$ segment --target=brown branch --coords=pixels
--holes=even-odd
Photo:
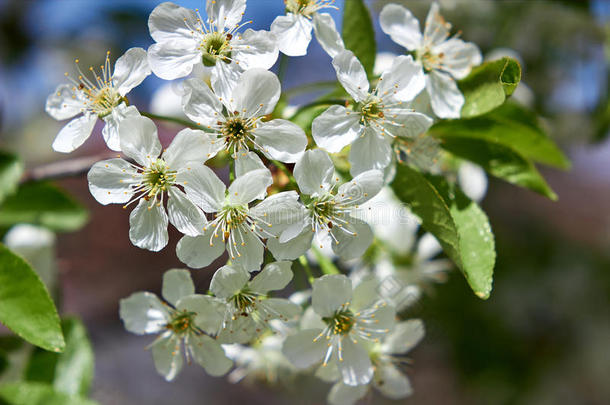
[[[30,181],[55,180],[70,177],[74,177],[79,176],[85,173],[90,169],[92,165],[99,161],[117,156],[118,152],[113,152],[109,151],[100,154],[69,159],[64,160],[43,165],[26,170],[21,179],[21,183]]]

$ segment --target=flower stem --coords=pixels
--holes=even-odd
[[[196,124],[190,121],[176,117],[172,117],[155,114],[147,112],[140,112],[141,115],[152,119],[157,120],[175,123],[191,128],[196,129],[202,130],[208,132],[207,128]]]
[[[299,257],[299,262],[303,268],[307,276],[308,281],[310,285],[312,285],[314,280],[314,277],[309,263],[308,260],[305,255],[303,255]]]

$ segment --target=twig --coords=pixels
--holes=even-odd
[[[43,165],[27,170],[21,178],[21,183],[32,181],[50,180],[54,180],[63,178],[79,176],[87,172],[96,162],[116,156],[118,152],[105,152],[97,155],[87,156],[72,159],[68,159]]]

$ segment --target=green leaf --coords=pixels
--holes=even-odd
[[[488,112],[503,104],[507,97],[513,93],[520,81],[521,77],[521,68],[518,62],[514,59],[507,57],[487,62],[473,69],[471,73],[465,78],[459,81],[458,85],[465,98],[465,102],[462,108],[461,113],[462,118],[474,117]]]
[[[60,354],[48,352],[38,349],[33,352],[25,372],[25,377],[28,381],[41,382],[52,384],[56,391],[72,395],[88,395],[93,376],[94,366],[94,354],[88,338],[85,326],[77,318],[67,318],[62,321],[62,327],[66,343],[64,351]]]
[[[45,182],[34,182],[21,185],[17,193],[7,198],[0,208],[0,226],[9,226],[19,223],[30,223],[43,226],[56,231],[75,231],[82,227],[88,219],[88,214],[85,208],[57,187]]]
[[[27,341],[46,350],[61,352],[64,348],[65,344],[57,312],[48,292],[41,280],[31,267],[21,258],[13,253],[5,246],[0,244],[0,322]]]
[[[16,155],[2,151],[0,151],[0,202],[2,202],[7,196],[15,191],[24,169],[21,161]]]
[[[493,270],[496,256],[494,238],[487,217],[477,204],[471,201],[456,187],[451,187],[443,177],[424,175],[407,166],[399,165],[392,187],[398,198],[409,205],[411,209],[422,221],[423,228],[434,235],[439,241],[444,251],[456,264],[461,270],[470,286],[477,296],[483,299],[487,299],[491,293]]]
[[[67,394],[55,391],[51,385],[41,383],[21,382],[13,383],[0,385],[0,403],[8,405],[97,405],[97,402],[77,396],[71,396]]]
[[[375,33],[372,20],[371,15],[363,0],[350,0],[345,2],[344,6],[342,36],[346,49],[351,50],[360,61],[364,67],[368,76],[372,76],[376,55],[376,46]]]
[[[490,174],[515,185],[524,187],[539,193],[553,200],[557,200],[557,196],[549,186],[533,164],[528,160],[524,158],[507,147],[483,140],[454,137],[449,137],[443,141],[443,148],[454,155],[478,164]]]
[[[566,169],[570,167],[570,162],[539,125],[535,114],[513,103],[507,103],[483,116],[467,119],[438,121],[428,132],[437,138],[445,140],[453,137],[477,139],[483,140],[510,148],[520,155],[535,162],[544,164],[558,168]]]

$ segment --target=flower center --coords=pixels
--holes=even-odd
[[[333,198],[329,193],[328,195],[321,197],[312,199],[309,205],[307,206],[311,212],[315,221],[316,221],[319,226],[324,227],[333,228],[333,219],[339,214],[337,211],[336,203]]]
[[[382,100],[378,97],[370,96],[365,102],[360,105],[360,110],[364,119],[368,120],[372,120],[385,117],[381,104]]]
[[[247,220],[248,216],[248,209],[246,205],[242,206],[226,206],[220,211],[216,214],[216,221],[218,221],[220,229],[223,234],[223,240],[227,240],[233,230],[237,228],[241,225]]]
[[[322,319],[331,329],[333,334],[337,335],[345,335],[349,333],[352,329],[356,322],[356,319],[353,313],[348,309],[344,309],[336,312],[330,317],[326,317]]]
[[[247,149],[247,142],[250,137],[253,123],[240,117],[235,117],[229,119],[222,124],[221,133],[225,139],[226,149],[236,151],[243,149]]]
[[[431,51],[426,49],[422,52],[417,54],[418,59],[420,60],[423,66],[425,72],[427,73],[435,69],[439,69],[441,65],[444,54],[443,53],[437,54],[432,53]]]
[[[231,63],[231,51],[230,40],[233,36],[230,34],[226,34],[218,32],[210,32],[204,36],[202,41],[200,44],[199,49],[202,53],[202,63],[208,67],[214,66],[218,60],[227,63]]]
[[[336,8],[332,5],[334,2],[334,0],[285,0],[286,8],[286,12],[296,14],[300,14],[309,17],[313,14],[319,10],[323,8]]]
[[[195,331],[196,329],[194,325],[193,319],[196,314],[194,312],[182,311],[175,311],[170,322],[165,327],[170,330],[176,334],[181,335],[185,334],[190,331]]]
[[[234,306],[237,312],[238,312],[243,316],[248,316],[249,313],[253,311],[256,305],[256,296],[248,291],[248,289],[243,289],[232,297],[230,299]]]
[[[143,182],[147,187],[149,191],[147,196],[148,198],[153,197],[160,192],[164,192],[168,191],[169,187],[173,185],[176,179],[176,172],[171,170],[163,159],[158,158],[145,169],[143,173]]]

